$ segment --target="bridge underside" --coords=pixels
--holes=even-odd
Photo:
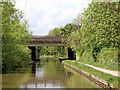
[[[35,61],[36,59],[36,47],[34,46],[28,46],[29,49],[31,49],[31,54],[30,52],[31,56],[32,61]]]
[[[67,48],[67,56],[69,60],[76,60],[76,52],[74,50],[73,52],[71,48]]]
[[[67,48],[67,58],[70,60],[76,60],[76,52],[74,50],[73,52],[71,48]],[[36,61],[36,46],[29,46],[28,46],[30,50],[31,48],[31,57],[32,61]],[[42,46],[43,46],[43,45],[42,44]],[[48,45],[47,44],[47,46],[48,46]],[[53,46],[53,45],[52,44],[52,46]],[[55,46],[56,46],[56,45],[55,44]]]

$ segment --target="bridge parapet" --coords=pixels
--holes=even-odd
[[[57,46],[58,46],[58,43],[60,47],[61,45],[63,45],[61,46],[66,45],[66,38],[58,36],[33,36],[31,40],[30,39],[30,44],[33,45],[33,44],[36,45],[34,44],[39,45],[37,44],[42,45],[43,45],[43,46],[48,44],[51,45],[49,44],[53,45],[53,44]]]

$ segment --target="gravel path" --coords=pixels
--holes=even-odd
[[[116,76],[120,77],[120,70],[119,72],[117,71],[110,70],[97,67],[92,65],[87,64],[83,64],[85,65],[89,67],[91,67],[102,72],[110,74],[114,76]],[[77,62],[79,63],[81,62]],[[82,64],[84,63],[81,63]]]

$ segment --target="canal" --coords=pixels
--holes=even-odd
[[[92,83],[88,80],[81,76],[73,72],[62,64],[58,59],[52,58],[48,57],[50,58],[41,58],[41,60],[35,64],[30,66],[26,68],[23,68],[19,71],[17,71],[13,73],[6,74],[2,74],[2,88],[97,88],[97,86],[96,85]]]

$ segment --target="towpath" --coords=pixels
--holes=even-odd
[[[120,77],[120,71],[118,72],[119,71],[115,71],[111,70],[98,67],[92,65],[86,64],[79,62],[77,63],[83,64],[87,66],[95,69],[108,74],[112,74],[111,75]],[[76,61],[71,61],[74,62]]]
[[[111,70],[98,67],[91,65],[87,64],[83,64],[86,65],[87,66],[95,69],[105,73],[111,74],[111,75],[120,77],[120,71],[118,72],[119,71],[115,71]],[[84,63],[79,62],[77,62],[82,64]]]

